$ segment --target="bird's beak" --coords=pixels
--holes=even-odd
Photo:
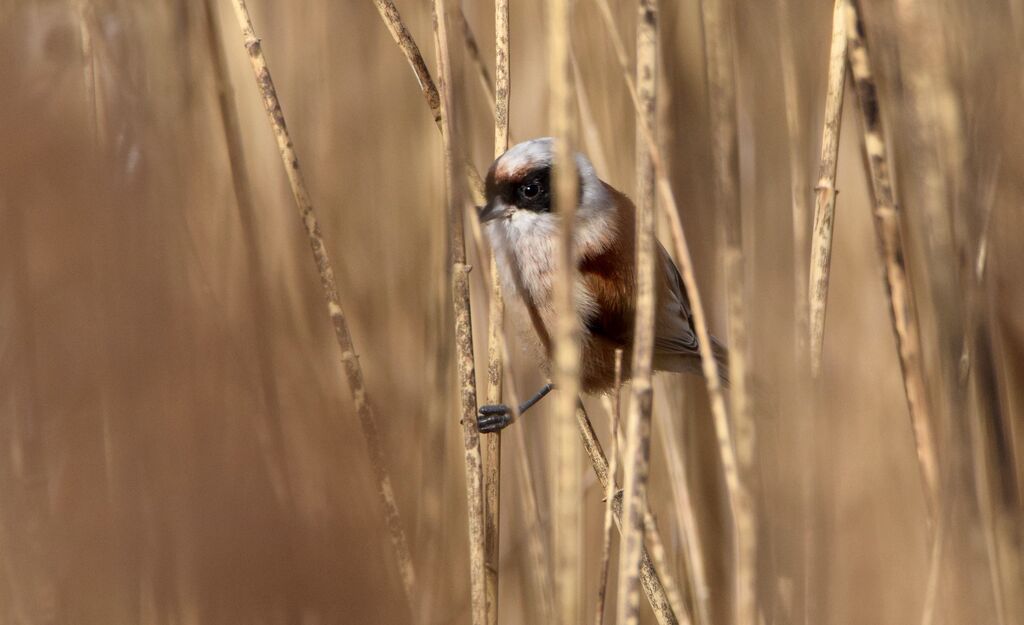
[[[504,201],[499,198],[493,199],[484,206],[479,208],[479,218],[482,223],[489,222],[504,216],[508,213],[508,208]]]

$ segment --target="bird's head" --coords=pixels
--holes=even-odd
[[[553,141],[549,136],[522,142],[511,148],[494,161],[487,174],[485,191],[487,204],[480,209],[480,219],[484,222],[499,220],[527,220],[539,226],[554,226],[557,222],[557,215],[551,211],[555,191],[552,187]],[[575,157],[578,180],[577,228],[584,227],[592,220],[603,218],[611,205],[609,193],[597,175],[592,164],[583,154],[577,153]]]

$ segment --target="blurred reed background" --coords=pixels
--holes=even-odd
[[[466,498],[447,257],[444,160],[440,137],[411,72],[371,1],[253,0],[250,6],[320,221],[368,389],[418,582],[409,607],[318,281],[229,2],[215,1],[255,210],[240,212],[232,183],[204,3],[10,0],[0,7],[0,460],[0,623],[464,623],[470,620]],[[810,237],[830,46],[833,3],[790,0],[785,3],[734,3],[735,86],[756,450],[750,482],[758,523],[757,606],[762,623],[1024,623],[1021,574],[1024,382],[1024,124],[1019,123],[1024,84],[1024,6],[1017,0],[864,0],[864,17],[894,171],[939,467],[937,507],[924,496],[872,218],[853,83],[848,80],[839,159],[834,250],[821,374],[812,381],[803,368],[794,276],[807,276],[809,242],[794,241],[793,185],[809,207],[799,230]],[[725,290],[716,213],[700,2],[662,0],[660,14],[658,134],[715,334],[725,336]],[[688,474],[707,572],[711,623],[730,623],[734,590],[730,516],[715,435],[701,380],[661,374],[658,385],[649,497],[676,581],[685,580],[662,418],[669,418]],[[527,444],[523,457],[516,436],[504,436],[499,617],[503,623],[546,623],[547,592],[529,551],[532,517],[523,507],[521,458],[530,457],[545,542],[550,514],[549,401],[518,423]],[[595,1],[573,2],[572,43],[595,132],[582,141],[605,180],[631,194],[635,188],[633,107]],[[511,0],[511,141],[549,134],[546,5],[539,0]],[[493,120],[451,0],[451,86],[457,145],[481,171],[492,161]],[[584,480],[584,611],[589,621],[597,595],[604,493],[587,468]],[[480,401],[487,369],[486,261],[469,244]],[[396,6],[434,71],[430,2],[399,0]],[[464,14],[493,77],[494,14],[490,3],[463,3]],[[513,339],[510,352],[521,393],[544,381]],[[631,51],[636,27],[634,2],[611,7]],[[607,450],[610,438],[600,400],[586,401]],[[794,61],[789,101],[783,89],[783,60]],[[797,113],[793,146],[786,110]]]

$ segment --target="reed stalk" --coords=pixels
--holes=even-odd
[[[555,139],[552,171],[553,209],[560,217],[560,226],[554,247],[557,270],[554,282],[553,297],[555,315],[553,364],[554,382],[558,390],[555,396],[552,427],[554,480],[553,499],[554,570],[559,623],[574,625],[581,621],[583,565],[581,504],[583,495],[579,448],[576,442],[573,421],[579,394],[579,330],[574,299],[575,269],[574,231],[578,183],[575,159],[575,127],[571,64],[570,60],[571,0],[551,0],[547,7],[549,122],[551,134]]]
[[[739,192],[738,132],[737,127],[733,8],[732,0],[703,0],[702,10],[712,145],[715,196],[724,242],[723,256],[726,282],[727,320],[730,349],[729,366],[731,410],[739,484],[735,497],[736,564],[735,577],[735,618],[738,625],[756,625],[758,614],[756,589],[757,535],[754,501],[748,489],[753,482],[755,431],[749,390],[748,337],[746,279],[742,234],[742,219]]]
[[[331,320],[349,388],[351,392],[370,460],[396,560],[409,608],[415,619],[416,578],[411,556],[405,536],[386,465],[375,414],[368,398],[362,371],[339,296],[333,268],[324,243],[319,222],[306,185],[268,65],[264,56],[260,40],[256,35],[245,0],[231,0],[241,32],[244,46],[249,56],[258,89],[274,135],[298,212],[308,238]]]
[[[845,88],[847,45],[843,0],[835,0],[824,121],[818,179],[815,189],[815,207],[809,281],[809,340],[811,374],[817,376],[820,371],[828,288],[837,191],[836,182],[839,144]]]
[[[614,516],[613,511],[613,502],[617,495],[614,490],[614,477],[618,471],[619,455],[618,433],[619,429],[621,406],[622,364],[623,349],[615,349],[615,363],[614,386],[612,392],[611,406],[608,411],[609,419],[609,431],[611,435],[611,452],[609,466],[609,473],[613,478],[607,481],[604,491],[605,497],[605,507],[602,536],[602,557],[599,575],[599,582],[595,614],[595,625],[603,625],[606,600],[611,547],[611,534]]]
[[[871,183],[874,223],[885,272],[884,276],[898,348],[904,387],[914,434],[917,457],[930,521],[936,518],[938,490],[938,471],[931,414],[923,370],[920,333],[905,263],[906,253],[900,228],[901,210],[895,200],[891,177],[892,167],[886,146],[879,99],[858,0],[844,0],[848,54],[862,125],[862,147]]]
[[[636,625],[639,621],[639,567],[643,545],[647,487],[649,469],[652,398],[652,364],[654,341],[655,303],[655,264],[657,251],[655,233],[656,198],[651,160],[639,134],[636,140],[636,289],[637,295],[632,360],[632,379],[624,458],[624,511],[622,537],[620,547],[616,622],[620,625]],[[636,111],[638,122],[656,128],[657,23],[657,6],[655,0],[639,0],[637,5],[636,80],[641,107]]]
[[[484,465],[485,519],[485,538],[487,621],[488,625],[495,625],[498,621],[499,577],[499,558],[501,435],[500,431],[484,436],[485,446]],[[494,107],[495,123],[494,154],[497,158],[509,148],[509,102],[510,96],[508,0],[495,0],[495,66]],[[502,397],[503,365],[502,355],[503,341],[504,306],[496,260],[492,254],[488,264],[491,277],[489,307],[488,359],[486,400],[488,404],[499,404]],[[468,42],[475,40],[463,13],[459,10]]]
[[[487,621],[483,474],[480,439],[476,421],[477,411],[477,398],[473,344],[469,273],[471,267],[467,264],[462,200],[455,172],[455,131],[452,114],[452,96],[450,91],[451,69],[447,30],[448,16],[445,0],[434,0],[432,17],[438,76],[441,129],[444,156],[448,209],[449,247],[452,276],[452,292],[455,322],[456,355],[467,499],[470,577],[470,593],[472,624],[482,625]]]

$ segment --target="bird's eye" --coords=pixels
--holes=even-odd
[[[524,184],[519,187],[519,194],[521,198],[528,201],[535,200],[542,194],[542,185],[538,182],[532,182],[530,183]]]

